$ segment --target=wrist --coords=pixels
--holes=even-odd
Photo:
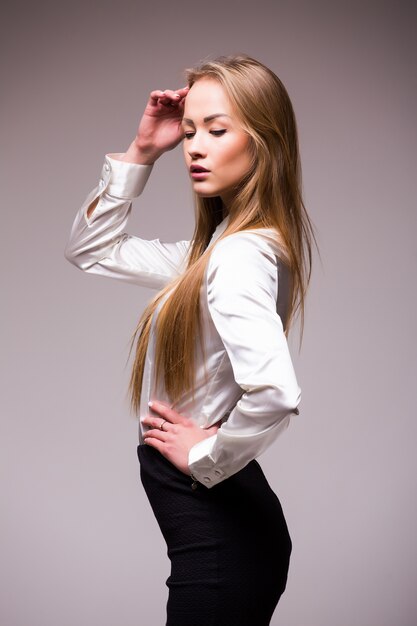
[[[130,145],[128,149],[122,158],[123,161],[139,164],[147,165],[151,165],[160,157],[161,153],[155,150],[154,146],[145,143],[136,138]]]

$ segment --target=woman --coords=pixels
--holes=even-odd
[[[285,586],[292,544],[279,500],[269,486],[256,459],[286,427],[292,414],[297,414],[300,395],[285,337],[298,308],[303,313],[305,292],[310,277],[312,229],[302,201],[297,131],[291,102],[282,83],[270,69],[246,55],[218,58],[187,71],[188,86],[177,90],[152,91],[135,138],[126,153],[107,154],[100,183],[88,196],[75,220],[65,256],[86,272],[109,276],[158,289],[158,293],[142,315],[132,341],[137,343],[130,384],[132,407],[140,418],[138,454],[144,488],[166,541],[171,564],[167,610],[169,626],[267,626]],[[181,142],[197,203],[196,224],[192,240],[170,244],[140,239],[124,233],[133,198],[140,194],[157,158]]]

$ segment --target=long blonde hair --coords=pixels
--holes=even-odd
[[[223,218],[223,206],[220,197],[203,198],[196,196],[196,221],[185,272],[165,287],[147,306],[132,337],[131,350],[137,337],[136,350],[129,387],[132,409],[137,413],[139,406],[144,366],[153,315],[159,304],[155,326],[156,338],[155,356],[156,377],[163,380],[168,397],[174,405],[185,391],[193,391],[196,342],[202,340],[200,313],[200,290],[211,252],[218,241],[235,232],[262,227],[276,229],[277,239],[292,276],[289,310],[285,327],[286,334],[297,313],[301,311],[301,328],[303,327],[305,296],[311,273],[313,229],[302,199],[301,186],[301,172],[296,121],[292,105],[286,89],[278,77],[262,63],[246,55],[235,55],[204,62],[199,66],[185,71],[189,87],[202,78],[215,79],[224,88],[243,127],[250,137],[251,167],[241,184],[229,209],[228,225],[221,237],[211,246],[207,246],[216,227]]]

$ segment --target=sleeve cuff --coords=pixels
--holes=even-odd
[[[147,165],[143,164],[139,164],[122,161],[114,157],[120,157],[125,153],[110,153],[105,155],[105,161],[103,165],[101,176],[106,193],[112,196],[124,199],[133,199],[141,194],[145,186],[153,167],[153,164]]]
[[[188,463],[192,478],[199,482],[208,488],[210,488],[227,478],[226,473],[216,465],[211,455],[214,445],[216,441],[217,435],[214,435],[201,441],[194,445],[189,452]]]

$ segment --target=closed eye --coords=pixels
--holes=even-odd
[[[221,129],[217,130],[213,130],[209,131],[212,135],[216,136],[220,136],[227,132],[226,129]],[[184,138],[187,139],[191,139],[195,134],[194,132],[185,132],[184,134]]]

